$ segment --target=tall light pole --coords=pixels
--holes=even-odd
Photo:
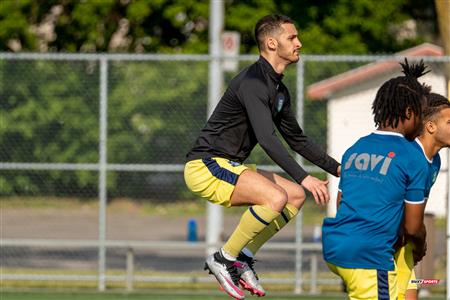
[[[223,78],[221,62],[221,37],[224,25],[224,4],[223,0],[210,0],[209,29],[209,53],[212,58],[209,63],[208,101],[208,118],[212,113],[220,98],[222,92]],[[206,251],[208,256],[209,255],[216,251],[217,247],[212,245],[220,242],[223,229],[223,210],[221,206],[212,204],[208,201],[207,206],[206,239],[207,247]]]

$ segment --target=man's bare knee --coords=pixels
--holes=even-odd
[[[306,199],[306,195],[305,192],[302,187],[298,186],[299,187],[292,191],[291,192],[288,196],[288,202],[292,205],[299,209],[302,207]]]
[[[277,186],[273,192],[269,193],[272,196],[265,199],[264,200],[265,204],[271,208],[272,209],[281,212],[287,203],[288,201],[288,196],[287,192],[283,189],[281,187]]]
[[[288,200],[288,192],[281,186],[261,175],[256,172],[246,170],[240,175],[235,188],[231,197],[231,205],[265,205],[276,211],[282,211]]]

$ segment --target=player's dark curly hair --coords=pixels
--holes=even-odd
[[[287,23],[294,24],[293,20],[288,17],[284,15],[276,14],[271,14],[263,17],[258,21],[255,27],[255,37],[259,50],[264,49],[264,40],[266,36],[276,34],[282,30],[281,25]]]
[[[427,104],[423,111],[423,117],[424,121],[433,120],[434,120],[437,114],[438,113],[442,110],[446,108],[450,108],[450,101],[442,95],[434,93],[431,93],[426,96],[427,100]]]
[[[428,67],[424,65],[422,59],[419,63],[410,65],[405,57],[405,63],[400,63],[404,75],[393,78],[385,82],[379,89],[372,105],[372,109],[376,126],[381,126],[385,127],[389,126],[396,128],[401,120],[406,120],[406,110],[409,106],[416,115],[420,115],[422,112],[422,107],[425,103],[426,99],[423,97],[428,94],[430,90],[428,86],[420,84],[417,79],[421,76],[429,72],[424,70]]]

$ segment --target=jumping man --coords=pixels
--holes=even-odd
[[[289,153],[276,134],[276,128],[292,150],[326,171],[336,176],[340,173],[339,163],[327,155],[325,151],[304,134],[297,121],[292,110],[290,95],[286,86],[282,83],[283,73],[287,66],[298,61],[301,46],[296,28],[289,17],[274,14],[263,17],[256,24],[255,35],[260,52],[259,60],[243,70],[232,80],[187,157],[184,175],[188,188],[198,195],[214,203],[227,207],[245,205],[250,206],[243,215],[237,227],[228,240],[218,252],[207,258],[205,266],[216,278],[224,290],[231,296],[243,300],[245,296],[239,285],[260,297],[266,295],[253,268],[254,256],[261,246],[297,215],[305,200],[304,188],[310,192],[317,203],[324,204],[329,200],[327,181],[323,181],[308,174]],[[286,179],[274,173],[250,167],[243,164],[257,143],[273,161],[281,167],[294,181]]]

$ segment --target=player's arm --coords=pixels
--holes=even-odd
[[[412,201],[405,200],[405,215],[404,222],[405,238],[405,242],[409,242],[413,245],[413,249],[414,263],[418,263],[425,256],[427,249],[425,224],[424,224],[423,220],[425,212],[425,208],[426,202],[424,197],[422,200],[417,200],[417,197],[416,200]],[[417,196],[422,193],[417,190],[412,192],[410,191],[406,193],[406,197],[413,198],[415,194]]]
[[[405,224],[404,222],[405,233],[410,236],[419,236],[424,233],[422,233],[424,225],[423,222],[425,206],[426,202],[414,204],[406,202],[405,205]]]
[[[423,221],[424,217],[425,204],[425,200],[423,203],[405,203],[405,215],[404,222],[405,238],[407,242],[411,242],[413,246],[413,250],[414,262],[416,263],[422,260],[423,256],[425,256],[427,248],[426,239],[426,229]]]
[[[317,204],[326,204],[329,200],[329,195],[326,186],[327,182],[322,181],[309,175],[295,160],[289,153],[276,135],[275,129],[273,123],[271,111],[269,105],[269,94],[267,91],[267,87],[257,80],[247,83],[246,87],[241,87],[240,96],[246,109],[247,115],[257,138],[258,142],[271,159],[290,175],[295,181],[299,183],[312,193]]]
[[[254,131],[257,141],[270,158],[289,174],[292,178],[298,182],[301,182],[308,174],[304,169],[300,167],[293,157],[292,157],[276,135],[275,129],[273,123],[271,112],[269,105],[269,95],[265,86],[257,80],[253,82],[247,82],[245,86],[242,86],[239,92],[244,105],[245,105],[247,115]]]
[[[338,177],[340,176],[340,164],[333,158],[326,153],[324,149],[317,144],[303,132],[290,108],[290,103],[287,103],[283,110],[283,116],[278,127],[283,137],[291,148],[309,161],[331,174]]]
[[[412,156],[407,167],[407,169],[409,180],[409,184],[406,189],[405,197],[404,224],[405,236],[406,242],[411,242],[413,245],[414,262],[416,263],[422,259],[426,251],[426,232],[423,220],[424,220],[424,214],[426,202],[425,188],[428,180],[429,172],[429,167],[427,163],[425,163],[423,159],[417,160],[415,156]]]
[[[324,150],[308,137],[304,134],[290,108],[290,101],[287,101],[281,112],[281,119],[276,123],[278,129],[292,150],[301,155],[309,161],[318,166],[329,173],[339,177],[341,172],[341,167],[339,163],[327,154]],[[328,192],[328,181],[323,181],[315,177],[309,175],[300,183],[314,195],[324,195],[327,203],[329,199]]]

